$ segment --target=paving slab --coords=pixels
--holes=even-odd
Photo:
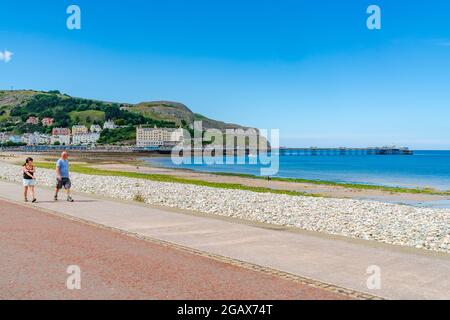
[[[352,298],[347,295],[283,278],[273,274],[264,273],[156,243],[140,240],[121,233],[72,220],[50,213],[0,200],[0,299],[16,300],[27,299],[51,300],[102,299],[139,300],[166,299],[207,300],[211,299],[274,300],[280,299],[301,300],[333,299],[338,300]],[[79,288],[75,289],[67,285],[69,266],[77,266],[80,276]]]
[[[47,210],[147,237],[175,244],[208,253],[242,261],[341,287],[390,299],[450,299],[450,255],[443,253],[436,253],[418,249],[408,248],[349,238],[255,224],[240,221],[190,213],[185,211],[102,198],[89,195],[76,194],[76,202],[52,201],[52,190],[39,186],[38,191],[40,203],[33,205],[37,208]],[[0,182],[0,197],[9,201],[21,201],[21,186],[13,183]],[[380,271],[381,287],[377,289],[369,289],[367,285],[369,274],[367,269],[375,265]]]

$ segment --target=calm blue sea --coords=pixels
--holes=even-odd
[[[408,187],[429,187],[444,190],[450,190],[450,151],[415,151],[413,156],[386,156],[366,155],[324,156],[280,156],[280,167],[277,176],[288,178],[300,178],[340,182]],[[174,165],[169,157],[145,158],[151,165],[174,168],[181,168],[207,172],[221,172],[242,173],[256,175],[260,175],[261,165],[242,164],[226,165],[196,165],[192,164]]]

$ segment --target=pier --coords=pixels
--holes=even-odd
[[[348,148],[344,147],[338,148],[320,148],[316,147],[302,148],[286,148],[282,147],[278,149],[269,149],[267,153],[274,153],[278,152],[279,155],[284,156],[363,156],[402,155],[413,155],[413,151],[405,147],[379,147],[357,148]],[[188,148],[182,150],[180,154],[195,156],[201,156],[205,154],[206,151],[208,155],[216,156],[217,155],[256,155],[263,151],[255,149],[218,148],[214,149],[204,148]],[[164,149],[162,148],[158,150],[152,150],[161,153],[171,153],[171,149]]]
[[[343,147],[339,148],[325,148],[311,147],[309,148],[280,148],[279,151],[280,155],[289,156],[350,156],[348,155],[354,156],[359,155],[363,156],[370,155],[413,155],[413,151],[408,148],[403,147],[399,148],[395,147],[379,147],[357,148],[347,148]]]

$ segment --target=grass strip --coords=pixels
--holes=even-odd
[[[87,165],[77,164],[70,164],[70,171],[88,175],[125,177],[130,178],[142,179],[160,182],[165,182],[185,184],[210,187],[215,188],[228,189],[243,190],[261,193],[265,193],[282,194],[294,196],[324,197],[322,195],[296,191],[284,190],[280,190],[263,187],[246,186],[241,184],[233,183],[225,183],[211,182],[200,180],[182,178],[174,176],[158,174],[153,174],[119,171],[105,170],[88,167]],[[49,162],[34,162],[37,168],[54,169],[56,164]]]
[[[412,188],[394,187],[384,186],[365,184],[345,183],[329,181],[319,180],[312,180],[296,178],[289,178],[271,177],[271,181],[276,181],[320,185],[334,186],[347,188],[352,189],[377,190],[395,193],[425,194],[436,195],[450,195],[450,191],[442,191],[431,188]],[[253,175],[247,174],[233,173],[219,172],[210,173],[212,174],[224,176],[233,176],[245,178],[256,179],[268,179],[265,177],[261,177]]]
[[[216,188],[245,190],[263,193],[286,194],[286,195],[301,196],[324,197],[323,195],[297,191],[273,189],[272,188],[248,186],[235,183],[228,183],[210,182],[201,180],[181,178],[174,176],[159,174],[149,174],[119,171],[105,170],[92,168],[87,165],[81,164],[71,164],[71,171],[86,174],[108,176],[117,176],[144,179],[153,181],[189,184]],[[344,183],[320,180],[312,180],[296,178],[287,178],[271,177],[271,181],[275,181],[333,186],[361,190],[376,190],[394,193],[424,194],[435,195],[442,195],[446,196],[450,195],[450,191],[442,191],[430,188],[413,188],[393,187],[365,184]],[[247,174],[219,172],[207,172],[210,174],[222,176],[232,176],[244,178],[264,180],[268,178]],[[37,165],[43,168],[54,169],[56,165],[52,162],[38,162]]]

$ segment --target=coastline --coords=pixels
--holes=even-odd
[[[370,201],[306,196],[300,195],[278,194],[264,190],[253,191],[248,189],[212,187],[198,184],[148,180],[145,175],[124,175],[114,171],[105,171],[95,174],[80,173],[72,170],[71,176],[74,191],[117,199],[132,200],[148,204],[194,211],[201,213],[234,218],[311,231],[396,245],[446,253],[450,252],[450,234],[448,234],[448,222],[450,218],[450,209],[432,209]],[[20,164],[8,162],[3,160],[0,169],[0,178],[6,181],[21,183]],[[48,169],[38,163],[38,185],[54,186],[54,176],[53,163],[48,163]]]
[[[240,185],[250,189],[255,188],[268,189],[278,193],[285,191],[287,194],[344,199],[366,200],[396,204],[403,204],[423,207],[450,208],[450,192],[428,189],[418,189],[342,183],[338,183],[331,181],[321,181],[302,179],[280,178],[273,178],[269,181],[261,177],[243,174],[212,172],[202,172],[181,168],[168,168],[152,165],[147,161],[142,161],[142,154],[103,153],[91,154],[71,152],[72,163],[81,165],[85,168],[91,168],[95,170],[115,172],[131,173],[154,176],[158,180],[165,180],[158,178],[166,176],[169,182],[172,178],[175,182],[179,179],[185,183],[197,184],[201,183],[223,185]],[[0,152],[0,160],[10,163],[17,164],[24,159],[25,154],[20,152]],[[31,154],[37,162],[51,164],[58,158],[58,154],[46,153]]]

